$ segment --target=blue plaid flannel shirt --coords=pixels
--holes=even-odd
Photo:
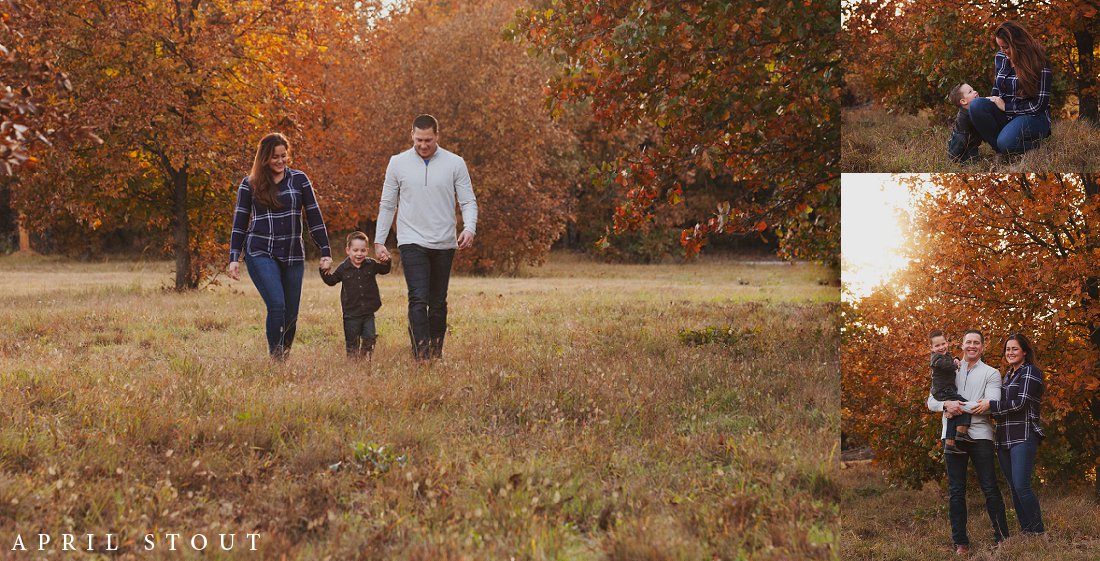
[[[1025,364],[1006,374],[1001,390],[1000,400],[990,402],[990,413],[996,421],[996,442],[998,446],[1010,448],[1016,444],[1024,442],[1029,436],[1045,437],[1040,422],[1040,403],[1044,388],[1042,372],[1032,364]]]
[[[311,184],[307,176],[302,171],[286,168],[284,180],[278,185],[278,197],[284,208],[277,210],[255,205],[247,176],[239,185],[230,243],[230,262],[237,262],[245,250],[249,256],[267,256],[286,263],[304,262],[305,258],[302,236],[302,215],[304,210],[311,237],[320,249],[323,257],[331,257],[331,250],[325,224]]]
[[[990,95],[1001,97],[1005,104],[1005,113],[1010,116],[1027,115],[1044,116],[1050,122],[1050,99],[1052,88],[1052,73],[1050,67],[1044,67],[1039,79],[1039,89],[1035,97],[1030,98],[1018,97],[1016,93],[1018,88],[1018,78],[1014,69],[1005,53],[998,51],[995,56],[995,70],[996,74],[994,86]]]

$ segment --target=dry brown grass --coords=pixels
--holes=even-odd
[[[207,559],[837,559],[838,489],[835,480],[839,425],[834,273],[813,265],[745,265],[732,261],[644,267],[606,265],[556,256],[549,265],[516,279],[454,278],[451,285],[451,325],[446,360],[423,368],[410,362],[405,331],[403,278],[383,277],[379,348],[371,365],[348,364],[343,357],[338,291],[307,275],[297,344],[287,365],[273,365],[264,354],[261,301],[247,280],[184,295],[164,290],[172,267],[166,263],[75,264],[45,259],[0,258],[0,303],[6,325],[0,332],[0,557],[9,556],[14,533],[120,533],[123,559],[199,558],[195,552],[142,551],[145,533],[262,532],[258,551],[206,552]],[[756,330],[729,345],[681,345],[678,330],[728,324]]]
[[[842,526],[841,545],[842,558],[851,561],[917,560],[955,558],[952,553],[946,489],[939,483],[928,483],[920,490],[895,487],[887,484],[880,469],[870,462],[853,462],[850,468],[840,472]],[[968,486],[968,531],[973,552],[966,559],[977,561],[1090,561],[1100,558],[1100,512],[1087,489],[1065,489],[1052,484],[1037,487],[1048,535],[1047,540],[1018,536],[1018,527],[1003,478],[1000,487],[1007,503],[1011,535],[998,550],[992,550],[992,530],[976,480],[972,476]]]
[[[949,124],[933,125],[927,113],[916,115],[890,114],[876,106],[843,110],[841,170],[845,173],[894,173],[1069,172],[1083,173],[1100,171],[1100,129],[1083,121],[1056,120],[1051,135],[1040,147],[1007,164],[996,165],[993,151],[987,143],[981,146],[979,159],[967,164],[952,162],[947,155],[946,145],[951,129]]]

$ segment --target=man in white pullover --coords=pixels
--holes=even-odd
[[[947,454],[945,459],[949,491],[949,516],[954,547],[957,554],[968,554],[970,544],[967,528],[966,486],[968,460],[973,462],[979,485],[985,497],[987,513],[993,526],[994,540],[997,544],[1009,536],[1004,501],[997,485],[994,468],[994,433],[988,414],[988,406],[973,408],[969,434],[974,441],[962,449],[968,453],[959,455]],[[980,360],[984,350],[984,337],[979,330],[970,330],[964,333],[962,344],[963,359],[956,374],[956,386],[960,395],[971,401],[1000,399],[1001,377],[999,371]],[[930,410],[940,413],[945,411],[956,416],[964,412],[960,401],[941,402],[929,395],[927,405]],[[946,419],[943,420],[942,438],[946,436]]]
[[[376,255],[383,261],[389,261],[390,255],[385,245],[396,213],[397,220],[397,241],[409,295],[409,333],[415,359],[422,360],[441,357],[447,326],[447,291],[455,250],[471,248],[476,233],[477,205],[466,164],[461,157],[438,146],[438,122],[430,115],[420,115],[413,121],[412,136],[414,147],[391,157],[387,170],[380,203],[375,240]],[[463,229],[456,237],[457,223],[455,209],[456,200],[461,210]]]

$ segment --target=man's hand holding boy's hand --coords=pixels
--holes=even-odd
[[[374,247],[376,256],[379,261],[384,262],[388,262],[391,260],[391,256],[388,250],[384,244],[375,243]]]
[[[965,413],[961,405],[961,402],[954,400],[944,401],[944,409],[949,415],[949,417],[953,417]]]

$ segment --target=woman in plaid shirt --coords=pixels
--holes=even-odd
[[[1023,534],[1043,534],[1045,530],[1039,503],[1031,485],[1038,445],[1045,436],[1040,423],[1040,406],[1044,388],[1043,374],[1035,364],[1035,353],[1029,340],[1023,334],[1015,334],[1008,337],[1005,343],[1005,358],[1010,366],[1002,384],[1000,400],[980,400],[977,409],[987,408],[996,421],[996,441],[1000,463],[1011,489],[1014,506]]]
[[[271,133],[260,141],[250,175],[244,178],[239,186],[230,244],[229,277],[239,281],[239,259],[243,255],[252,279],[267,307],[266,332],[270,354],[277,360],[285,360],[294,339],[304,271],[304,250],[302,226],[303,210],[310,235],[321,251],[320,268],[327,272],[332,266],[330,246],[326,228],[311,183],[303,172],[289,168],[289,142],[281,133]]]
[[[970,103],[970,119],[982,138],[1001,154],[1019,154],[1038,147],[1039,141],[1051,135],[1050,99],[1052,84],[1052,75],[1049,61],[1042,47],[1024,28],[1011,20],[998,26],[994,35],[999,50],[995,56],[995,83],[990,97],[976,99]]]

